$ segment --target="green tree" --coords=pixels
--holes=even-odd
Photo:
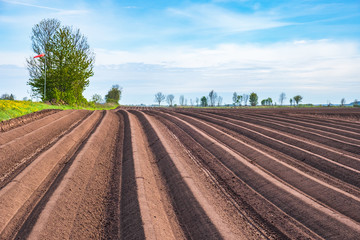
[[[107,103],[114,103],[119,104],[119,100],[121,99],[122,88],[119,87],[119,85],[113,85],[111,89],[109,90],[107,95],[105,95],[105,99]]]
[[[342,98],[341,101],[341,106],[344,106],[346,102],[345,98]]]
[[[209,96],[210,106],[215,106],[216,101],[218,97],[216,91],[215,93],[213,89],[212,91],[209,92]]]
[[[268,97],[270,98],[264,99],[261,101],[261,105],[266,106],[264,105],[268,106],[272,105],[272,98]]]
[[[15,100],[15,96],[13,94],[9,94],[11,95],[5,93],[5,94],[2,95],[0,99],[3,100]]]
[[[100,94],[94,94],[92,97],[91,102],[97,103],[101,103],[102,102],[102,98]]]
[[[247,106],[247,102],[249,98],[249,95],[247,94],[243,94],[243,97],[244,105]]]
[[[283,92],[282,92],[279,97],[280,104],[283,105],[283,102],[286,98],[286,94]]]
[[[27,63],[30,76],[28,83],[37,97],[41,97],[45,101],[54,101],[71,104],[80,104],[87,101],[82,94],[85,89],[89,84],[89,78],[93,75],[94,55],[87,42],[87,38],[80,33],[80,30],[67,26],[61,26],[60,21],[56,19],[45,19],[33,27],[31,37],[33,50],[37,55],[45,52],[45,57],[35,59],[31,57],[27,59]],[[46,75],[46,96],[44,96],[45,80]],[[46,64],[46,73],[45,70],[45,62]]]
[[[298,102],[301,102],[303,98],[301,95],[297,95],[293,97],[293,98],[297,105],[300,103]]]
[[[207,107],[208,105],[207,97],[204,96],[200,99],[201,103],[202,108],[203,107]]]
[[[252,106],[256,106],[258,103],[258,98],[257,94],[253,92],[253,93],[250,94],[249,101],[251,105]]]
[[[160,106],[161,102],[165,100],[166,97],[163,93],[159,92],[156,94],[155,95],[155,102],[158,102],[160,108]]]
[[[168,94],[170,95],[167,95],[166,100],[170,107],[173,105],[174,97],[176,97],[172,94]]]
[[[242,95],[238,95],[237,98],[237,102],[240,107],[241,105],[241,104],[243,97]]]
[[[232,101],[233,99],[233,104],[235,107],[238,102],[238,95],[235,91],[233,94]]]

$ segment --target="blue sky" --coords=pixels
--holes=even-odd
[[[29,78],[25,59],[34,55],[31,49],[31,28],[45,18],[57,18],[65,25],[70,25],[82,31],[96,55],[94,75],[90,80],[90,85],[83,94],[89,99],[94,93],[105,95],[112,85],[117,84],[123,87],[122,104],[154,104],[154,93],[174,94],[177,103],[180,95],[184,95],[188,100],[205,95],[213,89],[224,98],[223,103],[231,103],[232,93],[258,93],[259,100],[270,97],[277,102],[281,92],[286,92],[287,100],[297,94],[303,95],[303,103],[339,103],[344,96],[347,103],[360,98],[360,4],[359,0],[349,1],[261,1],[239,0],[187,1],[149,1],[133,0],[119,1],[109,0],[103,1],[21,0],[0,0],[0,94],[13,93],[19,99],[30,96],[30,87],[25,84]]]

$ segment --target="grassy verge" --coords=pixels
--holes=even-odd
[[[58,105],[51,105],[43,103],[27,101],[0,100],[0,121],[2,121],[17,117],[45,109],[60,109],[64,110],[71,109],[76,109],[99,110],[107,110],[116,108],[119,105],[113,104],[90,104],[87,106],[80,106]]]

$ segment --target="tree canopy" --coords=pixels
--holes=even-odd
[[[210,107],[211,106],[215,106],[216,101],[218,97],[216,92],[213,90],[209,92]]]
[[[167,94],[166,100],[170,107],[171,106],[173,105],[174,98],[175,96],[173,94],[169,94],[168,96]]]
[[[4,93],[6,94],[2,94],[2,96],[0,98],[2,100],[15,100],[15,96],[12,94],[8,95],[10,94]]]
[[[203,107],[207,107],[208,106],[208,102],[206,97],[204,96],[203,96],[200,101],[201,101],[201,106]]]
[[[107,95],[105,95],[105,99],[107,103],[114,103],[118,104],[121,97],[122,90],[123,89],[118,86],[120,85],[113,85],[111,89],[109,90]]]
[[[54,19],[45,19],[33,27],[31,39],[33,52],[38,55],[44,53],[45,57],[35,59],[31,57],[27,59],[27,64],[30,76],[28,83],[32,89],[34,95],[40,97],[45,101],[55,101],[60,103],[75,104],[79,104],[87,101],[82,94],[85,89],[89,84],[89,79],[93,74],[93,67],[95,59],[94,54],[91,50],[87,42],[87,38],[81,34],[79,29],[74,29],[68,26],[61,26],[60,20]],[[46,97],[44,94],[44,89],[46,87]],[[45,84],[45,75],[46,77],[46,85]]]
[[[159,105],[160,107],[161,102],[165,100],[166,97],[163,93],[159,92],[156,94],[155,95],[155,103],[156,101]]]
[[[258,98],[257,94],[253,92],[252,94],[251,92],[249,99],[251,106],[256,106],[258,103]]]
[[[303,98],[301,95],[297,95],[293,97],[293,98],[297,105],[300,103],[298,102],[301,102]]]

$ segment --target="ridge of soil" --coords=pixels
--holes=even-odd
[[[71,110],[46,110],[0,123],[0,239],[247,239],[357,239],[360,234],[360,176],[360,109],[352,108],[267,108],[263,109],[243,108],[220,109],[216,108],[179,108],[119,107],[113,110],[101,111]]]

